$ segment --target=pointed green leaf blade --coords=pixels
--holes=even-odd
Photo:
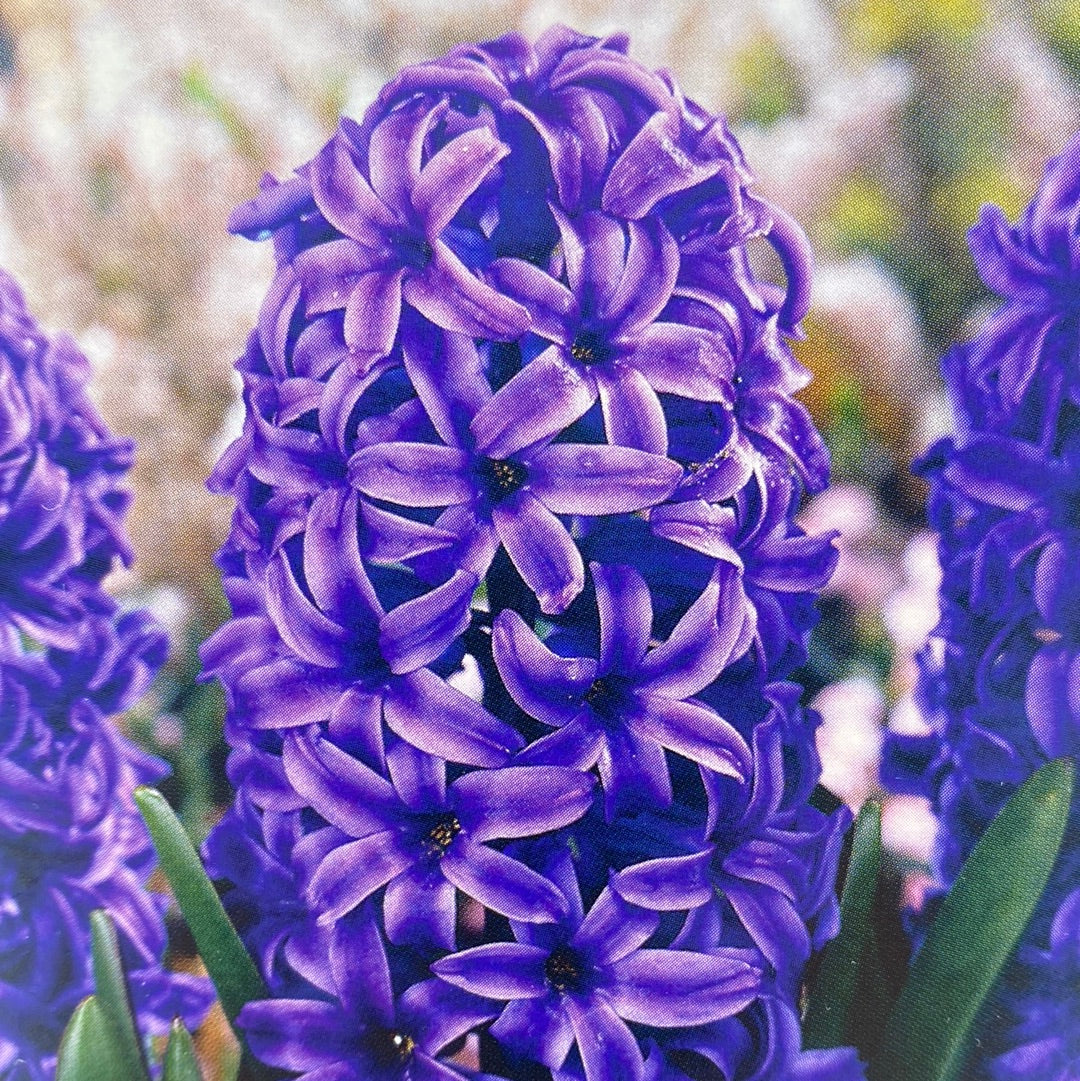
[[[867,951],[872,913],[881,859],[881,804],[870,800],[861,809],[855,824],[851,856],[841,898],[841,925],[839,935],[826,947],[818,973],[810,992],[808,1010],[804,1026],[804,1045],[808,1048],[832,1048],[848,1044],[861,964]]]
[[[91,912],[91,946],[96,999],[103,1022],[111,1038],[113,1063],[118,1081],[149,1081],[147,1066],[133,1014],[129,990],[122,963],[116,929],[111,917],[103,909]]]
[[[176,1018],[172,1024],[164,1058],[163,1071],[163,1081],[203,1081],[199,1067],[192,1038],[180,1020]]]
[[[161,869],[168,880],[177,903],[192,933],[199,953],[216,988],[224,1011],[243,1045],[243,1034],[237,1028],[235,1020],[243,1006],[251,1000],[270,996],[253,962],[232,925],[195,849],[175,814],[163,796],[154,789],[144,786],[135,789],[134,798],[146,822],[159,857]]]
[[[111,1061],[113,1046],[98,1002],[94,996],[87,996],[76,1008],[64,1032],[60,1046],[55,1081],[94,1081],[100,1077],[102,1064]]]
[[[1043,767],[1023,784],[989,826],[958,875],[917,957],[888,1025],[881,1052],[869,1069],[870,1081],[954,1081],[962,1067],[977,1016],[1028,923],[1054,865],[1066,827],[1075,765],[1068,759],[1058,759]]]

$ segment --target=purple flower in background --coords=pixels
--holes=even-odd
[[[132,461],[133,444],[110,433],[86,394],[90,365],[67,335],[47,336],[27,310],[19,286],[0,270],[0,617],[49,645],[70,646],[76,642],[78,622],[87,611],[109,611],[112,603],[98,587],[117,557],[128,563],[132,554],[122,520],[130,498],[121,482]]]
[[[943,366],[957,416],[957,434],[931,448],[919,467],[931,483],[931,521],[940,534],[942,618],[921,658],[920,692],[931,731],[924,736],[894,736],[887,745],[883,776],[892,787],[928,795],[940,822],[932,866],[941,888],[948,888],[982,832],[1019,784],[1049,757],[1080,754],[1080,626],[1074,568],[1080,555],[1080,522],[1077,512],[1080,412],[1076,366],[1077,215],[1080,210],[1080,140],[1075,139],[1048,166],[1043,182],[1016,226],[1009,226],[998,208],[986,207],[969,237],[980,275],[1004,300],[977,338],[946,355]],[[975,1077],[1056,1081],[1080,1076],[1080,1046],[1068,1034],[1080,1030],[1080,997],[1075,993],[1076,863],[1069,840],[1011,967],[996,991],[995,1025],[970,1065]],[[1080,825],[1080,802],[1073,801],[1069,837]]]
[[[224,682],[237,806],[206,845],[277,999],[248,1006],[243,1020],[259,1058],[307,1078],[454,1078],[481,1068],[520,1081],[550,1069],[559,1081],[642,1081],[678,1069],[684,1036],[735,1079],[795,1061],[789,1026],[807,953],[835,931],[834,879],[845,815],[823,816],[807,805],[818,776],[813,715],[797,709],[798,689],[782,683],[804,655],[815,599],[836,560],[830,537],[808,539],[793,520],[804,492],[825,484],[828,455],[795,393],[808,378],[789,351],[808,300],[809,251],[797,225],[750,191],[752,176],[724,122],[684,97],[671,78],[629,59],[623,35],[594,39],[557,26],[533,43],[514,33],[400,71],[358,123],[344,118],[326,146],[284,183],[271,180],[230,219],[234,232],[273,242],[277,268],[243,358],[245,425],[210,482],[237,502],[220,562],[234,617],[203,647],[204,670]],[[786,270],[783,289],[756,276],[746,249],[769,242]],[[388,976],[366,990],[354,965],[362,955]]]
[[[108,617],[92,617],[76,650],[28,654],[10,628],[4,628],[0,660],[0,716],[4,720],[0,756],[0,988],[0,1070],[20,1055],[50,1073],[63,1028],[78,1001],[93,990],[89,959],[89,915],[94,909],[106,908],[117,923],[138,1016],[149,1031],[164,1032],[176,1013],[197,1021],[210,1001],[205,981],[161,971],[160,960],[165,947],[162,898],[146,893],[145,882],[156,863],[150,841],[129,793],[138,785],[158,781],[166,772],[164,765],[143,753],[107,720],[106,713],[132,706],[164,658],[165,638],[142,612],[114,621]]]
[[[149,838],[130,794],[136,785],[161,780],[167,769],[128,740],[108,717],[133,707],[167,657],[167,639],[147,612],[120,613],[100,583],[116,561],[132,559],[123,521],[130,495],[121,485],[132,458],[132,443],[111,434],[86,395],[90,365],[67,336],[47,337],[27,311],[17,285],[0,270],[0,1074],[51,1078],[61,1034],[76,1004],[94,989],[89,956],[91,912],[104,907],[116,921],[137,1015],[145,1031],[163,1033],[175,1015],[198,1021],[211,1000],[205,981],[163,970],[165,900],[145,891],[156,862]]]

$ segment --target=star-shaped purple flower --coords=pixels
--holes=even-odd
[[[553,344],[523,368],[482,407],[471,424],[474,436],[494,453],[556,434],[583,415],[599,397],[609,442],[659,454],[668,452],[667,426],[659,392],[729,405],[733,400],[734,361],[723,337],[708,330],[657,320],[671,296],[679,270],[678,246],[661,221],[622,222],[599,212],[589,212],[571,220],[558,213],[566,284],[521,259],[497,259],[488,271],[502,291],[522,301],[532,314],[532,331]]]
[[[238,716],[253,729],[291,729],[329,720],[332,732],[346,733],[378,763],[383,755],[382,723],[415,746],[473,765],[501,765],[522,742],[518,734],[423,666],[439,656],[467,624],[476,575],[461,570],[440,587],[384,613],[359,555],[353,496],[314,505],[303,544],[303,577],[311,597],[301,589],[285,549],[269,564],[266,574],[266,610],[284,647],[260,658],[247,657],[249,669],[237,678],[233,692]]]
[[[703,1025],[731,1016],[749,1004],[761,992],[762,972],[739,950],[716,950],[709,954],[667,949],[642,949],[660,924],[657,914],[629,905],[605,888],[585,915],[573,869],[566,861],[554,870],[571,908],[567,917],[555,925],[513,924],[516,942],[488,943],[438,960],[431,968],[439,978],[473,994],[508,1003],[489,1033],[510,1049],[558,1071],[575,1044],[583,1062],[586,1081],[643,1081],[644,1061],[639,1042],[627,1022],[663,1028]]]
[[[308,974],[331,999],[287,998],[249,1002],[242,1010],[238,1021],[255,1056],[269,1065],[300,1073],[299,1081],[461,1081],[479,1076],[456,1068],[438,1058],[439,1052],[472,1028],[496,1015],[492,1004],[434,979],[411,985],[400,997],[395,997],[385,948],[378,927],[369,912],[360,912],[336,925],[326,965]]]
[[[521,752],[520,761],[554,763],[580,768],[599,767],[608,815],[643,804],[668,805],[673,797],[664,748],[736,778],[746,776],[751,753],[739,733],[708,706],[691,698],[714,680],[725,665],[745,649],[752,624],[736,569],[720,563],[712,580],[663,644],[649,649],[653,617],[651,596],[643,576],[628,565],[604,566],[594,563],[590,567],[595,586],[600,626],[600,657],[561,657],[551,653],[516,612],[505,609],[496,620],[492,646],[501,677],[517,704],[531,716],[558,729]]]
[[[443,238],[442,233],[495,166],[511,150],[483,125],[456,135],[425,160],[428,138],[447,112],[446,106],[412,101],[391,112],[371,133],[368,150],[369,178],[359,167],[349,128],[344,126],[309,166],[314,201],[325,217],[344,237],[303,251],[294,261],[305,291],[308,316],[345,308],[345,343],[359,354],[376,357],[389,353],[396,335],[403,299],[439,326],[478,337],[516,338],[529,326],[529,313],[518,303],[498,293],[470,271]]]
[[[704,832],[705,848],[692,855],[651,860],[623,869],[612,878],[612,888],[627,900],[663,911],[692,910],[681,941],[711,945],[709,928],[721,927],[724,905],[730,905],[754,943],[776,971],[779,985],[790,988],[808,959],[813,945],[808,925],[834,892],[831,874],[849,818],[842,816],[831,818],[807,808],[801,818],[781,808],[786,792],[781,718],[776,714],[756,727],[753,734],[753,771],[751,785],[733,786],[729,779],[701,770],[709,798],[709,813]]]
[[[553,921],[567,914],[565,898],[547,879],[489,845],[490,841],[528,837],[562,828],[581,817],[591,804],[594,780],[582,772],[554,766],[526,766],[468,772],[447,786],[445,762],[398,741],[387,751],[388,781],[327,741],[290,733],[285,740],[284,763],[289,780],[323,818],[352,838],[328,852],[315,870],[307,892],[324,923],[338,919],[386,884],[384,915],[389,940],[448,949],[455,948],[456,888],[502,915],[525,921]]]
[[[584,565],[576,545],[557,514],[598,516],[636,511],[661,501],[673,491],[683,473],[680,465],[662,456],[627,447],[551,442],[548,433],[538,432],[531,423],[538,410],[521,410],[522,423],[496,445],[474,435],[469,424],[495,401],[472,340],[444,332],[419,348],[405,347],[406,369],[443,444],[399,440],[362,447],[349,462],[349,479],[364,495],[410,507],[448,507],[436,523],[438,529],[456,532],[466,540],[459,563],[478,576],[485,574],[500,542],[547,614],[561,613],[584,587]]]

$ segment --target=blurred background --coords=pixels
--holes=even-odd
[[[985,0],[725,0],[669,0],[663,7],[606,0],[249,0],[155,0],[0,0],[0,262],[23,282],[31,308],[46,327],[71,331],[95,365],[93,392],[112,428],[139,440],[132,527],[138,563],[112,583],[128,604],[150,606],[173,634],[170,667],[129,723],[139,739],[174,765],[167,793],[198,840],[227,803],[219,692],[196,682],[198,645],[227,615],[211,556],[225,533],[231,507],[206,492],[202,482],[240,422],[232,360],[239,353],[271,274],[270,249],[225,234],[227,211],[252,195],[264,170],[283,177],[326,142],[341,112],[356,116],[398,67],[516,27],[533,37],[557,20],[592,34],[625,28],[639,60],[672,69],[688,93],[729,117],[767,196],[789,209],[807,228],[819,259],[814,301],[798,353],[816,377],[805,396],[832,449],[835,485],[804,509],[807,528],[843,530],[841,565],[823,604],[803,682],[825,721],[819,734],[827,787],[854,807],[877,790],[876,766],[884,726],[917,731],[922,722],[912,701],[913,654],[936,621],[937,557],[924,525],[923,491],[908,471],[910,461],[950,424],[936,369],[941,350],[976,331],[989,302],[966,253],[965,232],[985,200],[999,203],[1012,218],[1026,202],[1046,162],[1080,126],[1080,0],[998,4]],[[914,901],[933,830],[929,815],[916,799],[890,799],[885,834]]]

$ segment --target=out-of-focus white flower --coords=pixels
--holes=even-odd
[[[878,770],[885,705],[884,695],[876,683],[865,677],[853,677],[828,686],[819,692],[811,705],[822,714],[823,722],[816,732],[817,746],[823,769],[821,781],[827,788],[855,810],[879,789]]]
[[[903,795],[893,795],[886,799],[883,806],[882,839],[886,848],[913,861],[924,864],[928,863],[937,830],[937,821],[930,808],[929,801],[923,797]]]

